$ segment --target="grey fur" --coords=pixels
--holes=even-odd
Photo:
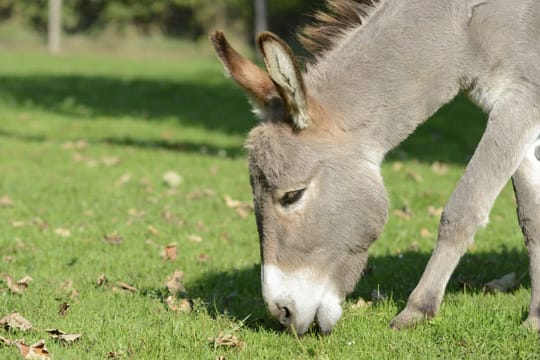
[[[378,3],[362,26],[347,30],[338,43],[320,54],[302,75],[311,119],[309,128],[301,131],[292,128],[285,119],[270,119],[254,129],[248,137],[249,158],[263,263],[277,265],[285,271],[308,267],[317,269],[321,276],[330,276],[342,294],[351,290],[359,278],[366,261],[368,247],[378,236],[386,219],[387,199],[379,169],[385,154],[411,134],[415,128],[461,91],[465,91],[490,115],[487,128],[474,154],[446,206],[441,219],[437,244],[423,275],[410,297],[406,307],[390,324],[395,328],[408,327],[436,314],[439,309],[448,280],[478,228],[486,224],[491,207],[504,185],[512,176],[518,199],[518,211],[531,259],[532,299],[527,324],[537,330],[540,326],[540,206],[538,186],[533,186],[540,176],[540,163],[527,157],[540,131],[540,3],[536,0],[414,0],[408,1],[386,0]],[[318,189],[317,197],[300,210],[285,217],[278,204],[280,193],[305,187]]]

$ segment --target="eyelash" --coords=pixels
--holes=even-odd
[[[305,189],[301,189],[292,191],[285,193],[281,199],[279,200],[281,206],[286,207],[290,206],[299,201],[302,197],[306,189],[304,188]]]

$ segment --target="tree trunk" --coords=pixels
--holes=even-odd
[[[255,39],[257,36],[257,34],[268,29],[267,16],[267,0],[254,0],[255,26],[254,25],[255,35]]]
[[[60,53],[61,47],[61,38],[62,16],[62,0],[49,0],[48,29],[48,49],[51,54],[56,54]]]

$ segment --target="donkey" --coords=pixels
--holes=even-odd
[[[389,324],[396,329],[410,327],[436,315],[440,307],[449,278],[479,228],[487,223],[491,207],[507,181],[512,178],[518,205],[518,216],[529,254],[532,296],[526,326],[538,330],[540,326],[540,23],[540,2],[536,0],[379,0],[327,0],[327,10],[316,15],[317,22],[301,32],[300,40],[315,57],[302,68],[288,45],[271,32],[260,33],[257,41],[267,72],[235,52],[221,32],[212,33],[211,39],[226,72],[246,91],[261,122],[248,135],[249,170],[260,242],[262,290],[267,309],[282,324],[302,335],[315,320],[323,333],[330,332],[342,314],[340,303],[358,281],[366,263],[369,245],[380,235],[387,217],[388,200],[380,173],[380,165],[386,153],[410,135],[416,127],[463,90],[490,115],[485,132],[441,216],[437,243],[421,279],[409,298],[406,306]]]

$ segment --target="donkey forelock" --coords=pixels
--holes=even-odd
[[[299,31],[297,35],[299,40],[304,47],[315,56],[319,56],[337,46],[347,32],[363,25],[371,14],[379,5],[384,0],[326,0],[326,10],[317,11],[313,16],[314,22],[306,26]]]

